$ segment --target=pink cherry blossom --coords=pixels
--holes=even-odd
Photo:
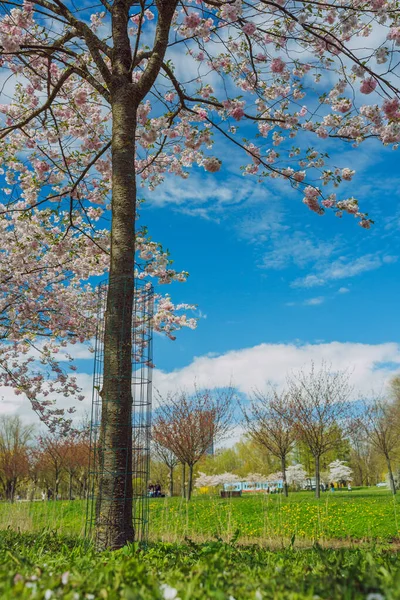
[[[271,62],[271,70],[274,74],[275,73],[279,74],[283,72],[285,68],[285,63],[282,59],[278,57],[279,58],[274,58]]]
[[[204,158],[203,165],[205,170],[211,173],[214,173],[219,171],[221,167],[221,161],[218,159],[214,157]]]
[[[248,22],[243,25],[242,29],[244,33],[251,36],[252,35],[253,35],[256,30],[256,26],[255,24],[251,22]]]
[[[373,92],[376,89],[377,83],[376,79],[372,77],[370,77],[363,79],[363,80],[360,87],[360,91],[364,94],[369,94]]]

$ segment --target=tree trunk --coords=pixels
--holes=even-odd
[[[136,112],[132,84],[125,78],[112,92],[112,214],[110,272],[105,315],[103,385],[101,392],[102,404],[102,416],[100,438],[100,476],[96,514],[96,541],[99,549],[117,549],[134,540],[134,532],[132,518],[132,366],[132,316],[134,292],[135,218],[136,211],[135,148]]]
[[[111,24],[113,45],[111,59],[111,79],[108,83],[112,113],[112,180],[110,273],[105,316],[103,386],[101,393],[102,403],[99,462],[100,470],[98,498],[96,509],[96,540],[98,548],[117,549],[134,540],[134,532],[132,520],[132,350],[132,316],[134,293],[135,226],[136,206],[135,139],[138,105],[150,90],[159,73],[168,44],[170,26],[177,2],[169,0],[158,4],[158,22],[153,54],[139,84],[132,84],[132,50],[129,37],[129,14],[132,3],[116,1],[111,7],[112,20]]]
[[[316,483],[315,496],[316,498],[320,498],[320,457],[318,456],[316,457],[315,458],[315,475]]]
[[[190,501],[192,493],[193,481],[193,465],[189,465],[189,474],[187,490],[187,500]]]
[[[59,481],[59,474],[58,470],[56,470],[55,477],[55,483],[54,496],[54,500],[58,500]]]
[[[288,488],[286,476],[286,456],[282,456],[281,459],[281,466],[283,482],[283,493],[285,497],[288,497]]]
[[[391,490],[393,494],[396,494],[397,492],[396,488],[393,474],[391,464],[390,458],[387,455],[386,460],[388,468],[389,479],[390,485]]]
[[[174,486],[173,475],[174,468],[175,467],[171,466],[169,468],[169,493],[170,497],[173,497]]]
[[[72,482],[73,476],[71,471],[69,474],[69,487],[68,494],[69,500],[72,500]]]
[[[186,498],[186,465],[184,462],[182,465],[182,488],[181,490],[183,499],[184,498]]]
[[[29,495],[29,500],[31,503],[34,499],[36,490],[36,481],[34,481]]]
[[[12,503],[14,502],[15,488],[14,480],[10,480],[6,482],[5,492],[6,500],[7,500]]]

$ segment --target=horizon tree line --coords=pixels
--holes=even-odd
[[[220,390],[200,389],[195,386],[193,393],[183,390],[158,397],[152,425],[152,471],[157,472],[157,464],[164,465],[167,471],[165,478],[163,468],[156,477],[163,477],[170,496],[175,494],[174,482],[178,479],[183,497],[190,501],[193,492],[195,468],[203,470],[206,463],[212,472],[220,455],[232,456],[232,449],[221,450],[213,457],[206,455],[211,447],[227,438],[236,424],[241,423],[245,430],[245,439],[240,444],[247,446],[247,451],[254,453],[254,447],[263,452],[251,471],[267,474],[278,471],[282,473],[284,494],[288,495],[286,476],[290,463],[305,463],[307,471],[315,470],[315,497],[320,497],[321,472],[326,468],[326,460],[343,459],[351,464],[356,480],[361,484],[371,484],[383,468],[387,469],[391,490],[394,495],[399,484],[395,466],[400,448],[400,399],[398,377],[392,380],[387,397],[375,395],[368,400],[356,401],[350,399],[351,391],[348,372],[334,371],[324,363],[319,369],[313,364],[308,372],[301,371],[288,377],[286,388],[279,391],[269,384],[265,391],[254,390],[245,405],[232,384]],[[38,490],[51,489],[55,498],[85,498],[88,487],[89,430],[87,424],[80,435],[70,437],[49,433],[35,438],[33,425],[24,425],[18,416],[1,416],[0,421],[0,488],[3,498],[12,502],[23,487],[27,499],[33,499]],[[237,471],[234,458],[224,471]],[[175,471],[179,464],[182,470],[178,478]]]

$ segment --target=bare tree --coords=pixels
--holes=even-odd
[[[289,377],[288,382],[289,407],[287,414],[288,423],[294,428],[297,438],[305,443],[314,458],[316,487],[315,493],[316,497],[320,498],[320,460],[325,453],[336,447],[341,437],[339,432],[345,433],[350,427],[351,408],[348,401],[351,391],[348,373],[341,371],[334,372],[330,370],[329,366],[323,363],[318,371],[313,363],[310,372],[306,373],[302,371]]]
[[[168,468],[169,489],[169,493],[172,498],[174,491],[174,471],[175,467],[179,464],[179,460],[173,452],[167,447],[163,446],[162,441],[163,437],[159,430],[157,426],[154,426],[152,434],[153,446],[153,450],[156,457],[162,461]]]
[[[86,430],[79,435],[76,435],[71,437],[65,441],[65,446],[63,449],[64,460],[63,462],[65,470],[68,474],[68,497],[70,501],[73,496],[73,486],[74,478],[78,483],[78,478],[83,476],[83,479],[87,478],[86,471],[88,470],[90,445],[88,436]]]
[[[396,405],[383,398],[375,395],[371,400],[365,402],[363,408],[362,414],[357,417],[355,421],[356,428],[364,434],[364,438],[368,441],[385,460],[388,470],[391,492],[396,495],[396,488],[393,474],[392,461],[399,447],[400,420]]]
[[[33,426],[29,426],[23,425],[19,416],[12,416],[6,415],[0,417],[0,482],[3,488],[6,500],[13,502],[17,488],[23,478],[27,477],[29,473],[29,467],[28,444],[31,438],[33,430]]]
[[[389,391],[390,395],[398,409],[399,411],[400,409],[400,375],[397,375],[391,379],[389,386]]]
[[[290,398],[287,392],[278,393],[272,386],[269,391],[265,393],[257,391],[253,394],[249,408],[247,410],[242,406],[245,419],[245,426],[252,439],[260,445],[268,449],[271,454],[280,460],[283,482],[284,495],[288,496],[288,489],[286,477],[287,456],[293,448],[295,437],[295,430],[293,425],[288,419],[288,415],[290,407]]]
[[[49,434],[40,438],[40,444],[43,453],[42,457],[44,469],[47,470],[54,487],[54,499],[58,500],[59,489],[62,473],[64,472],[70,450],[69,444],[64,437],[57,434]]]
[[[187,465],[189,470],[186,498],[190,501],[193,485],[193,470],[195,465],[204,455],[211,446],[228,432],[231,424],[233,412],[233,399],[236,391],[231,387],[220,390],[195,390],[193,394],[188,394],[185,390],[175,394],[169,394],[165,400],[160,397],[160,404],[154,420],[154,429],[157,433],[158,443],[172,452],[183,465]]]

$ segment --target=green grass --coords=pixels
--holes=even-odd
[[[217,497],[196,497],[189,503],[179,498],[151,499],[150,504],[151,540],[178,543],[188,537],[195,541],[204,541],[217,539],[228,540],[238,531],[238,541],[242,543],[275,543],[288,540],[295,536],[297,541],[304,540],[321,542],[351,540],[376,540],[389,543],[400,538],[400,496],[395,498],[386,490],[375,490],[361,489],[350,493],[346,491],[324,494],[318,502],[310,492],[293,493],[287,500],[280,495],[249,496],[240,498],[224,499]],[[84,528],[86,507],[84,501],[41,502],[8,504],[0,502],[0,529],[9,528],[22,531],[41,531],[45,527],[63,534],[82,535]]]
[[[179,498],[151,499],[151,541],[146,552],[130,545],[117,552],[96,553],[89,541],[83,539],[86,505],[81,501],[0,503],[0,599],[64,600],[265,600],[351,600],[400,600],[400,554],[396,552],[400,536],[397,519],[398,499],[385,490],[360,489],[350,493],[346,491],[324,494],[319,501],[308,492],[292,494],[287,500],[281,496],[252,496],[228,499],[198,496],[188,503]]]
[[[61,598],[68,600],[168,600],[193,600],[197,599],[208,600],[293,600],[312,599],[347,600],[354,599],[375,600],[400,600],[400,555],[382,550],[352,549],[323,549],[317,545],[309,550],[297,550],[291,547],[273,551],[255,546],[243,546],[218,542],[185,545],[160,543],[150,546],[146,552],[140,552],[133,546],[114,552],[95,553],[91,546],[73,538],[60,537],[55,534],[21,534],[10,531],[0,533],[0,596],[1,600],[18,599],[51,600]]]

